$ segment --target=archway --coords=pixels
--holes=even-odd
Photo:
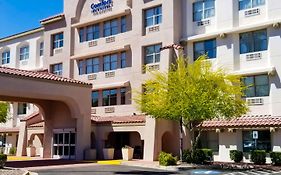
[[[74,154],[74,159],[83,159],[83,154],[84,150],[90,148],[90,133],[91,123],[90,119],[91,109],[90,99],[91,89],[91,84],[89,84],[71,79],[59,77],[55,75],[44,72],[37,72],[8,68],[0,67],[0,101],[19,102],[32,103],[37,105],[39,109],[39,112],[42,116],[44,120],[44,135],[43,144],[44,150],[43,154],[44,158],[52,158],[54,154],[54,138],[57,133],[67,133],[71,132],[76,134],[73,138],[75,143]],[[27,122],[22,122],[19,129],[19,134],[17,155],[25,155],[25,149],[27,145]]]
[[[122,159],[122,151],[121,151],[123,147],[128,146],[134,148],[134,152],[133,157],[135,159],[143,159],[143,151],[144,143],[142,139],[141,141],[141,137],[139,133],[137,132],[110,132],[108,135],[107,139],[105,142],[105,147],[113,147],[114,149],[114,159]]]
[[[176,145],[174,144],[178,142],[174,142],[175,139],[171,133],[172,132],[166,131],[168,132],[165,132],[162,136],[161,140],[162,146],[161,150],[164,152],[174,154],[172,155],[177,155],[178,152],[176,148],[174,148],[178,146],[174,146]]]

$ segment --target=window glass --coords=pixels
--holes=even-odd
[[[22,115],[27,114],[27,103],[18,103],[18,115]]]
[[[198,145],[199,148],[204,149],[204,148],[211,149],[215,152],[219,151],[219,134],[214,131],[209,131],[211,132],[202,132],[201,135]]]
[[[7,64],[11,63],[10,62],[10,51],[6,51],[2,53],[2,65]]]
[[[271,151],[271,135],[269,130],[266,130],[262,131],[257,131],[258,133],[258,138],[256,139],[253,138],[253,131],[243,131],[243,151],[245,152],[249,152],[252,150],[262,150]]]
[[[127,31],[127,25],[126,16],[123,16],[121,19],[121,32],[123,33]]]
[[[88,26],[87,29],[86,41],[88,41],[95,40],[99,38],[99,24],[95,24],[97,25]]]
[[[121,68],[126,68],[127,66],[127,56],[126,52],[122,52],[121,55]]]
[[[21,47],[20,50],[20,60],[24,60],[29,59],[29,46],[23,46],[25,47]]]
[[[118,34],[119,33],[118,30],[118,20],[116,19],[113,20],[104,22],[104,37],[106,37]]]
[[[99,72],[99,58],[89,58],[91,59],[87,59],[86,62],[86,74],[95,73]]]
[[[265,0],[239,0],[239,10],[243,10],[252,8],[260,6],[265,4]]]
[[[193,21],[201,21],[201,20],[215,16],[215,0],[202,0],[204,1],[200,1],[193,3]]]
[[[267,32],[265,28],[264,30],[262,30],[250,32],[240,34],[240,54],[242,54],[246,53],[262,51],[267,50]]]
[[[127,104],[126,103],[126,88],[122,88],[120,89],[121,99],[121,105]]]
[[[105,56],[104,57],[103,70],[106,71],[112,70],[116,70],[117,68],[117,58],[118,60],[117,54],[114,54]]]
[[[63,33],[60,33],[53,35],[53,46],[54,50],[55,48],[59,48],[63,47],[64,42],[64,38]]]
[[[161,44],[156,44],[158,45],[154,45],[145,47],[145,64],[157,63],[160,62],[160,52]]]
[[[41,42],[39,47],[40,47],[39,51],[39,55],[42,56],[43,56],[44,52],[44,42]]]
[[[92,94],[92,107],[97,107],[98,106],[99,96],[99,92],[97,91],[93,91]]]
[[[208,58],[216,58],[216,39],[210,39],[212,40],[208,40],[194,43],[194,58],[195,60],[202,55],[207,54]]]
[[[85,39],[84,38],[85,29],[84,28],[80,28],[79,31],[79,39],[80,43],[84,42]]]
[[[255,76],[250,76],[243,78],[244,84],[244,85],[248,87],[244,92],[246,97],[256,97],[269,96],[269,91],[270,91],[269,87],[269,83],[268,76],[266,75],[259,75]]]
[[[117,103],[117,93],[116,89],[113,89],[109,90],[103,90],[103,106],[109,106],[116,105]]]
[[[157,6],[159,7],[156,7],[145,10],[145,27],[147,27],[155,25],[162,23],[162,6]]]
[[[83,75],[84,73],[84,60],[80,60],[78,61],[79,75]]]
[[[60,64],[55,64],[51,66],[52,70],[51,68],[53,74],[61,76],[62,74],[62,63],[58,63]]]

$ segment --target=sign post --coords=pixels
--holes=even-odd
[[[253,138],[255,142],[255,149],[257,149],[257,143],[258,135],[258,131],[253,131],[252,134]]]

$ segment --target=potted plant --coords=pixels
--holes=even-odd
[[[103,156],[105,160],[112,160],[114,157],[114,148],[108,145],[104,148],[103,149]]]
[[[133,159],[134,148],[130,147],[131,146],[124,145],[126,146],[122,148],[122,154],[123,160],[127,160],[128,161]]]
[[[27,156],[30,157],[35,157],[36,155],[36,149],[33,145],[29,145],[26,149],[27,152]]]

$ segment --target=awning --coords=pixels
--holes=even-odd
[[[146,116],[144,115],[134,115],[130,116],[114,116],[104,117],[92,116],[91,119],[94,123],[99,124],[130,124],[145,123],[146,121]]]
[[[242,75],[250,75],[261,74],[265,74],[263,73],[274,75],[276,71],[275,67],[265,67],[261,68],[250,69],[246,70],[232,72],[235,74]]]
[[[125,87],[130,86],[130,81],[124,81],[122,82],[118,82],[105,84],[99,85],[94,85],[93,88],[94,90],[101,89],[105,89],[119,87]]]
[[[253,115],[249,116],[243,116],[238,118],[227,120],[222,120],[216,119],[208,121],[203,122],[202,127],[204,129],[214,129],[219,128],[217,129],[230,128],[254,128],[273,127],[281,127],[281,118],[280,116],[262,115]]]

